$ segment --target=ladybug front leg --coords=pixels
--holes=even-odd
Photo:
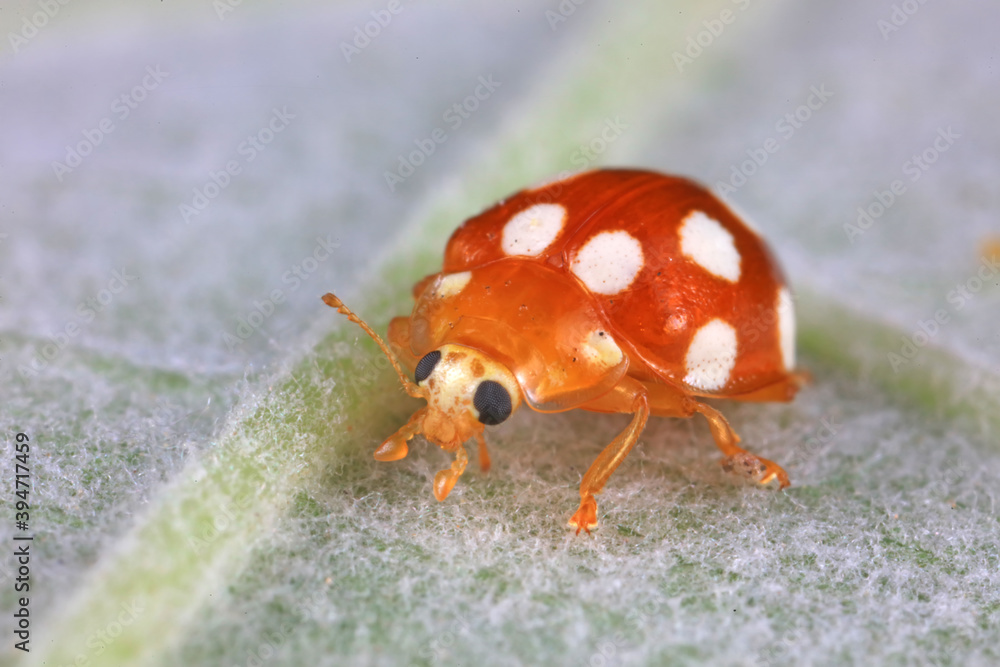
[[[728,472],[736,471],[764,485],[776,480],[782,489],[789,486],[790,482],[786,471],[778,464],[750,453],[738,446],[740,439],[723,415],[713,408],[705,404],[693,402],[693,410],[706,416],[715,442],[725,456],[722,462],[723,468]]]
[[[429,410],[425,407],[416,411],[404,426],[384,441],[374,452],[374,459],[384,462],[396,461],[406,457],[408,453],[408,441],[421,432],[424,418]]]
[[[567,523],[571,528],[575,526],[577,535],[582,530],[589,532],[598,525],[597,516],[597,504],[594,496],[602,490],[609,477],[622,462],[637,442],[649,416],[649,404],[646,391],[641,383],[626,377],[610,393],[601,399],[602,408],[606,411],[633,412],[632,421],[600,454],[583,477],[580,488],[581,503],[578,509]]]

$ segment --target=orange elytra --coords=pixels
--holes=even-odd
[[[365,329],[392,362],[407,393],[428,402],[374,451],[377,461],[394,461],[407,456],[409,439],[419,434],[456,456],[452,465],[436,474],[432,490],[440,502],[446,498],[469,461],[464,442],[476,438],[482,470],[490,466],[483,429],[506,420],[523,403],[541,413],[575,409],[633,415],[629,424],[599,455],[582,478],[579,506],[568,525],[588,532],[597,525],[596,495],[636,443],[649,416],[682,417],[704,415],[727,469],[737,468],[763,484],[775,481],[784,489],[790,482],[780,465],[746,452],[722,413],[699,399],[706,397],[750,401],[791,401],[806,377],[795,369],[795,322],[792,298],[781,271],[761,236],[710,192],[690,180],[641,170],[605,169],[581,173],[515,194],[462,224],[447,243],[442,270],[415,284],[413,312],[390,322],[387,336],[393,350],[331,293],[322,299]],[[411,382],[399,361],[415,374]]]

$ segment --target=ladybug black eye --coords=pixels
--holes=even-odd
[[[415,380],[418,384],[428,378],[440,360],[442,355],[440,351],[434,350],[425,355],[418,363],[415,370]]]
[[[479,421],[487,425],[496,425],[506,420],[512,412],[512,404],[510,395],[500,383],[492,380],[486,380],[481,383],[476,390],[473,401],[475,407],[479,413]]]

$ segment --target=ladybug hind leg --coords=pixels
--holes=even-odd
[[[782,489],[789,486],[790,482],[786,471],[778,464],[750,453],[738,446],[740,439],[723,415],[712,407],[702,403],[694,402],[693,409],[706,417],[716,444],[725,456],[721,462],[724,470],[741,474],[754,480],[764,486],[776,480]]]
[[[647,384],[646,388],[649,393],[652,413],[657,416],[690,418],[696,413],[702,414],[707,420],[715,443],[725,456],[721,462],[726,472],[737,472],[756,481],[763,486],[776,480],[782,489],[790,485],[787,473],[781,466],[769,460],[759,457],[738,446],[740,439],[723,415],[713,407],[698,401],[684,392],[664,384]],[[772,397],[768,400],[788,400],[801,382],[801,377],[791,375],[782,384],[780,395],[784,397],[780,399]],[[759,396],[748,396],[742,400],[764,400]]]

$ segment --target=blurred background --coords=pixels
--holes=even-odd
[[[5,447],[2,539],[12,545],[14,435],[32,437],[32,659],[67,665],[81,655],[93,664],[996,664],[1000,644],[996,400],[1000,395],[1000,172],[998,6],[969,3],[748,1],[616,3],[587,0],[487,3],[173,1],[137,3],[4,0],[0,18],[0,419]],[[409,412],[396,406],[391,373],[353,390],[310,358],[373,359],[317,297],[332,289],[377,326],[406,307],[412,277],[434,271],[448,231],[504,194],[558,172],[610,165],[637,166],[690,176],[714,188],[763,230],[799,293],[802,360],[817,382],[792,406],[738,406],[728,411],[751,448],[786,465],[796,486],[781,495],[745,487],[720,473],[704,424],[658,422],[602,495],[602,528],[590,539],[564,534],[581,473],[622,424],[594,415],[523,416],[499,430],[491,476],[466,475],[447,505],[433,502],[428,483],[443,456],[422,445],[403,463],[379,469],[368,454]],[[133,624],[90,611],[135,600],[113,573],[185,485],[220,463],[215,451],[254,417],[284,410],[277,379],[292,376],[328,398],[298,407],[344,437],[345,459],[282,458],[324,470],[273,495],[255,493],[244,509],[271,517],[239,534],[248,541],[210,561],[181,564],[165,549],[163,568],[203,572],[176,607],[151,585]],[[13,559],[0,563],[5,625],[16,607]],[[6,635],[0,661],[27,660]],[[73,639],[57,633],[71,618],[88,618]]]

